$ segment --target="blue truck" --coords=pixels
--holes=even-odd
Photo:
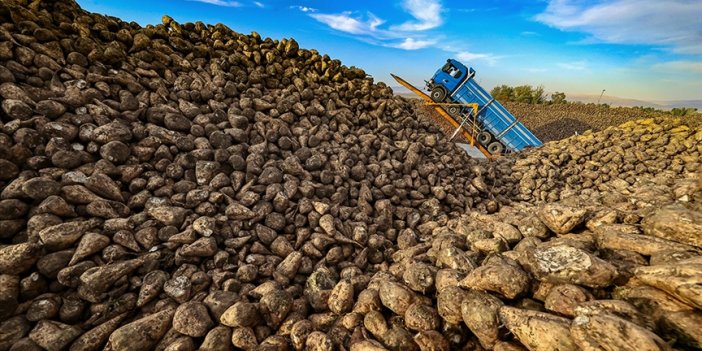
[[[455,59],[448,59],[446,63],[441,67],[427,83],[426,88],[432,101],[447,106],[443,109],[460,124],[460,128],[470,128],[477,131],[475,140],[485,147],[490,154],[494,155],[515,152],[531,147],[541,146],[542,142],[527,128],[475,81],[475,69],[467,67]]]

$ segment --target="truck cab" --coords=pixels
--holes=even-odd
[[[453,93],[464,79],[466,74],[474,74],[473,70],[468,68],[464,65],[456,60],[452,59],[448,59],[445,64],[441,67],[427,83],[427,89],[431,92],[430,96],[434,102],[442,102]]]

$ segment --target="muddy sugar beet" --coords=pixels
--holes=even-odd
[[[165,15],[160,24],[143,27],[108,16],[87,13],[71,1],[49,2],[10,0],[0,6],[0,350],[471,350],[682,349],[702,344],[701,254],[700,131],[670,119],[644,120],[548,144],[532,152],[488,161],[472,159],[447,139],[422,110],[357,69],[313,50],[302,49],[294,39],[277,40],[236,33],[222,24],[180,23]]]

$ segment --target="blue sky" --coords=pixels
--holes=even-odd
[[[348,65],[362,67],[377,80],[396,86],[389,74],[395,73],[419,85],[451,56],[476,69],[478,82],[489,88],[497,84],[518,85],[522,84],[543,85],[547,92],[560,91],[575,94],[598,94],[606,88],[606,95],[649,100],[702,99],[702,0],[492,0],[470,1],[446,0],[379,0],[373,1],[289,0],[77,0],[88,11],[108,14],[144,25],[159,23],[162,15],[167,14],[181,22],[223,23],[242,33],[256,32],[275,39],[294,37],[303,48],[314,48]]]

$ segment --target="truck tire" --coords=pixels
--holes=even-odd
[[[445,89],[441,87],[437,87],[433,88],[430,94],[430,98],[435,102],[443,102],[447,95],[447,93]]]
[[[492,140],[492,136],[490,132],[485,131],[478,133],[477,139],[479,143],[485,146],[489,145]]]
[[[495,155],[501,154],[504,152],[505,148],[503,144],[497,141],[490,144],[489,145],[487,149],[490,154]]]
[[[459,117],[461,113],[461,107],[452,105],[448,107],[447,112],[453,117]]]

